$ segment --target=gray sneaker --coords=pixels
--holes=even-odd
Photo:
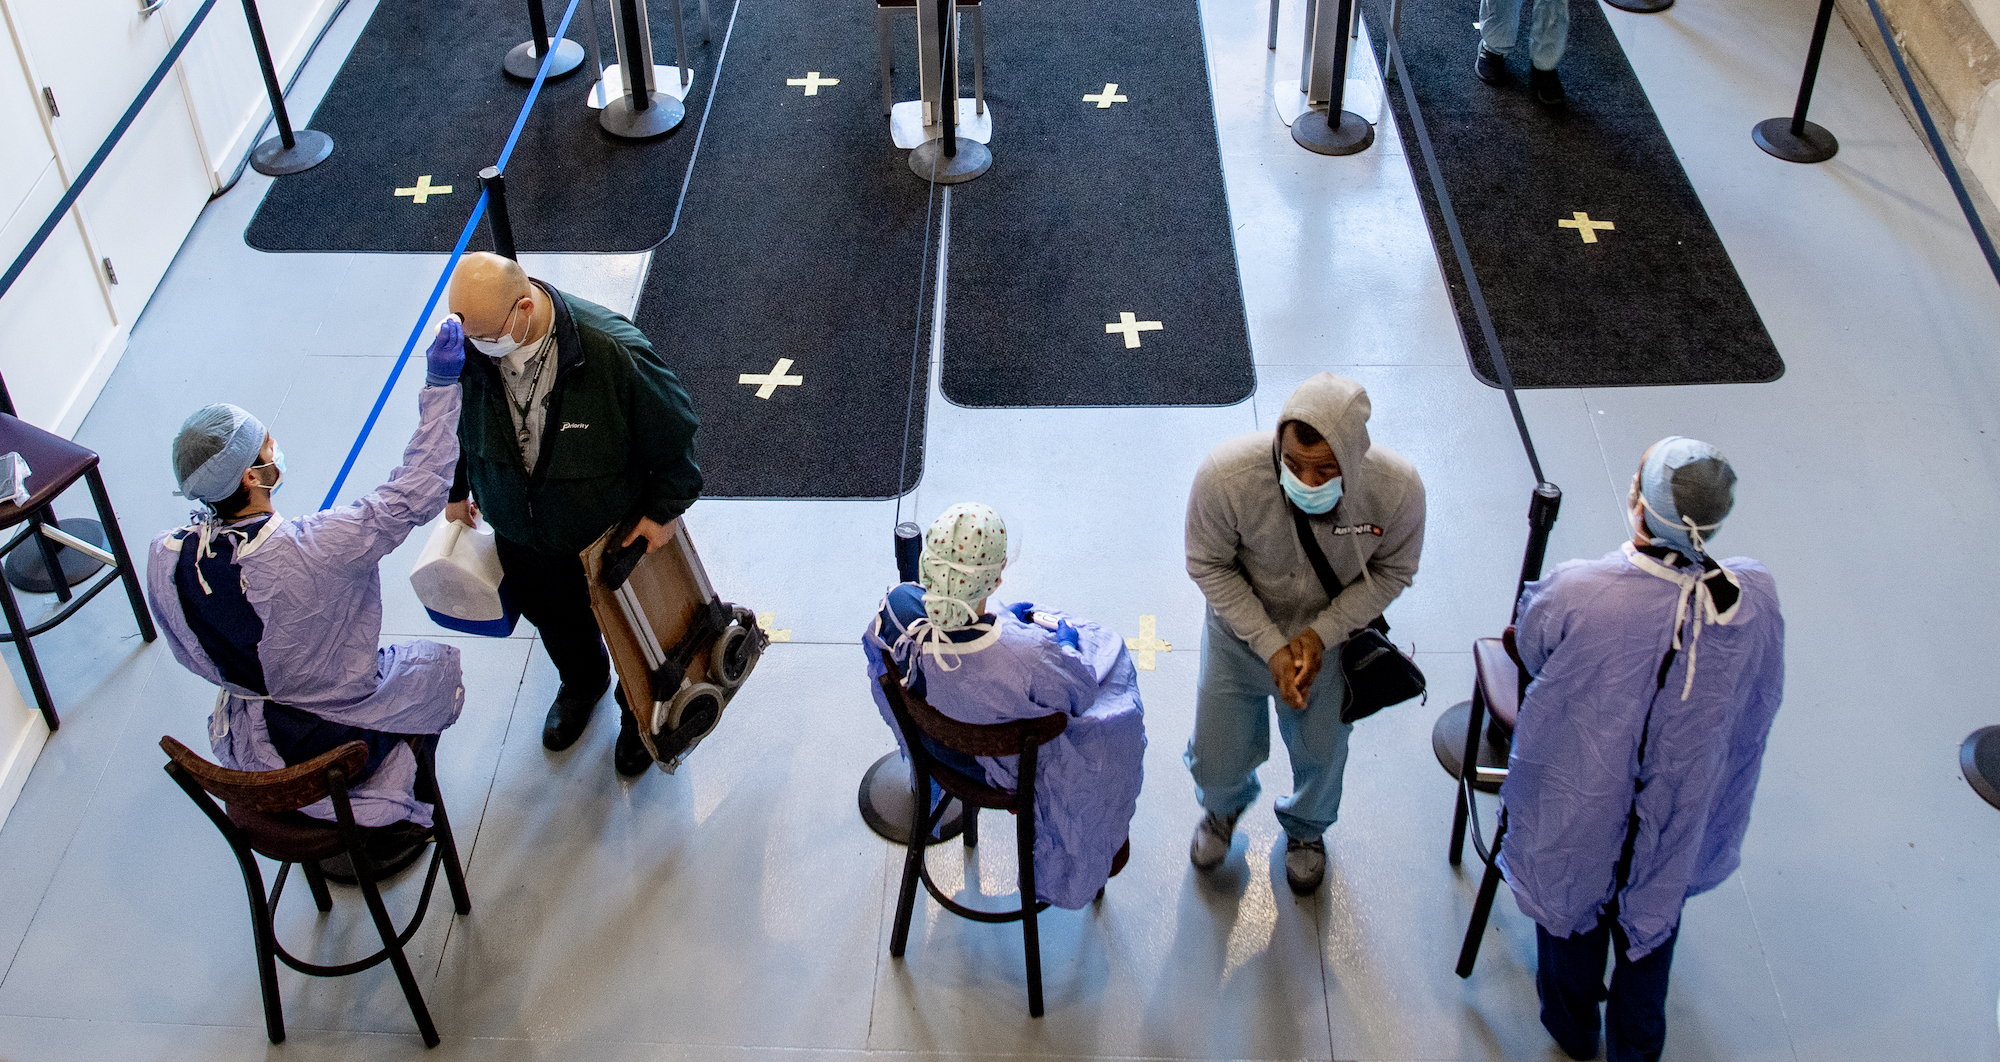
[[[1218,866],[1226,857],[1230,849],[1238,816],[1232,815],[1225,818],[1209,812],[1201,821],[1194,832],[1190,848],[1190,860],[1196,868],[1206,871]]]
[[[1303,896],[1316,892],[1323,882],[1326,863],[1326,853],[1323,838],[1302,841],[1288,837],[1285,861],[1287,883],[1295,894]]]

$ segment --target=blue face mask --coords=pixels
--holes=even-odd
[[[1292,473],[1289,467],[1280,465],[1280,480],[1284,491],[1294,505],[1308,514],[1323,514],[1332,510],[1342,496],[1342,477],[1335,476],[1319,487],[1308,487]]]

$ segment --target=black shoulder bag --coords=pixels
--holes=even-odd
[[[1346,695],[1340,712],[1342,722],[1351,724],[1390,706],[1426,693],[1426,679],[1417,665],[1386,638],[1389,626],[1380,614],[1336,648],[1328,649],[1336,656],[1346,680]],[[1306,514],[1290,503],[1296,534],[1317,576],[1330,598],[1337,598],[1345,589],[1320,547],[1307,522]]]

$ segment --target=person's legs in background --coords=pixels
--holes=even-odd
[[[1541,1022],[1558,1044],[1573,1059],[1584,1060],[1596,1058],[1600,1027],[1599,1003],[1606,998],[1604,971],[1614,917],[1606,916],[1589,932],[1559,938],[1537,924],[1537,966],[1536,985],[1541,1004]]]
[[[1481,0],[1479,11],[1481,39],[1477,54],[1475,73],[1481,80],[1496,85],[1505,78],[1505,57],[1513,48],[1517,40],[1521,11],[1524,0]]]
[[[1276,692],[1267,665],[1212,612],[1205,608],[1200,676],[1198,682],[1195,730],[1183,758],[1197,785],[1197,796],[1207,814],[1196,829],[1190,851],[1191,861],[1200,869],[1210,869],[1226,858],[1237,817],[1260,792],[1254,770],[1269,757],[1269,698]]]
[[[1669,974],[1677,934],[1635,962],[1625,957],[1629,944],[1622,929],[1613,928],[1612,939],[1616,955],[1605,1014],[1606,1055],[1609,1062],[1657,1062],[1662,1053],[1665,1031],[1664,1007],[1668,988]]]
[[[1531,65],[1530,88],[1536,101],[1546,106],[1560,106],[1566,103],[1566,95],[1555,69],[1565,49],[1569,23],[1569,0],[1535,0],[1531,14],[1529,36]]]
[[[577,740],[610,682],[609,657],[590,606],[588,586],[580,558],[537,552],[495,535],[496,545],[512,600],[520,611],[537,629],[542,642],[562,681],[545,723],[544,745],[553,751],[567,748]]]

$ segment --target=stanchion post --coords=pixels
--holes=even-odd
[[[583,62],[583,48],[567,38],[551,41],[541,0],[527,0],[531,36],[529,40],[513,47],[503,59],[503,69],[508,75],[525,80],[533,80],[540,72],[543,59],[553,46],[555,55],[549,66],[547,80],[555,80],[574,72]]]
[[[1527,584],[1540,578],[1545,560],[1549,536],[1559,514],[1562,495],[1561,489],[1552,483],[1544,482],[1537,485],[1531,497],[1531,506],[1528,514],[1529,532],[1521,573],[1514,599],[1517,610],[1521,593]]]
[[[1357,153],[1369,147],[1374,139],[1374,128],[1362,117],[1344,109],[1344,93],[1347,71],[1350,36],[1354,21],[1354,0],[1316,0],[1308,20],[1306,46],[1308,61],[1306,84],[1309,104],[1314,81],[1330,78],[1326,120],[1321,122],[1311,107],[1292,124],[1292,136],[1296,143],[1318,154],[1339,156]],[[1330,47],[1332,55],[1330,65],[1324,55]],[[1335,6],[1329,20],[1328,4]]]
[[[1829,130],[1807,120],[1807,114],[1832,16],[1834,0],[1821,0],[1793,115],[1789,118],[1770,118],[1753,127],[1753,141],[1768,154],[1783,160],[1801,163],[1818,163],[1834,157],[1839,147],[1837,139]]]
[[[955,119],[958,99],[957,73],[954,62],[955,41],[954,34],[956,20],[952,0],[938,0],[939,19],[941,24],[940,97],[943,153],[948,159],[957,155]]]
[[[242,0],[242,5],[279,135],[256,146],[251,154],[251,166],[259,172],[271,176],[287,175],[310,169],[329,157],[333,149],[333,141],[326,134],[312,130],[294,130],[291,124],[259,11],[255,0]]]
[[[918,581],[920,573],[918,564],[923,542],[923,528],[915,522],[905,521],[897,524],[894,529],[895,541],[895,554],[899,580],[905,583]]]
[[[623,94],[609,101],[599,114],[599,124],[609,133],[627,139],[643,139],[663,135],[675,129],[685,117],[685,108],[681,100],[655,89],[653,57],[648,21],[642,0],[618,0],[614,29]]]
[[[992,155],[987,146],[957,134],[956,117],[959,94],[958,75],[955,58],[956,46],[956,0],[937,0],[940,50],[938,97],[940,137],[926,141],[911,151],[908,165],[916,176],[938,184],[956,184],[971,180],[985,173],[992,166]]]
[[[504,176],[498,168],[490,166],[480,171],[479,176],[487,193],[487,218],[497,254],[510,259],[517,259],[516,250],[504,193]]]

